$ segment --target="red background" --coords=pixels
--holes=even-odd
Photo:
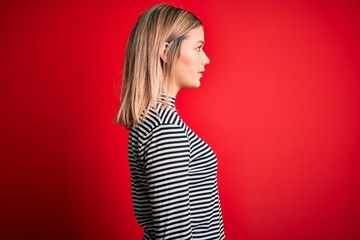
[[[199,89],[183,90],[177,95],[177,107],[180,114],[190,127],[211,145],[217,154],[219,162],[218,179],[227,239],[259,240],[286,239],[360,239],[360,162],[360,110],[360,46],[359,1],[195,1],[171,1],[193,12],[203,20],[206,40],[205,50],[211,60],[202,79],[202,85]],[[127,131],[122,127],[111,123],[118,108],[118,84],[122,69],[124,50],[128,35],[139,14],[159,1],[56,1],[10,1],[6,3],[2,1],[0,11],[1,35],[1,172],[0,239],[102,239],[141,239],[142,233],[134,218],[131,199],[130,176],[127,160]]]

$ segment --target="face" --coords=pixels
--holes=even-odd
[[[177,91],[182,88],[195,88],[200,86],[200,79],[202,76],[202,74],[205,70],[205,65],[210,63],[209,59],[203,50],[204,42],[204,31],[202,25],[188,32],[187,38],[184,39],[181,44],[181,49],[179,59],[175,62],[174,67],[174,89],[177,93]]]

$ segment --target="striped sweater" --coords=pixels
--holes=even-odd
[[[170,104],[166,107],[164,95],[158,99],[156,107],[152,107],[141,124],[137,127],[130,130],[128,142],[128,154],[131,176],[133,206],[138,223],[144,228],[144,240],[150,239],[154,240],[167,239],[177,240],[184,239],[196,240],[201,239],[217,240],[225,238],[222,215],[217,186],[217,160],[213,150],[185,124],[179,116],[175,108],[175,97],[170,97]]]

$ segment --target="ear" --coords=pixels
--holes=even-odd
[[[167,54],[169,43],[165,42],[162,46],[160,50],[160,58],[164,61],[162,62],[167,62]]]

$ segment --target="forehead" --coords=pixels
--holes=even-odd
[[[202,26],[200,26],[198,27],[193,29],[188,32],[187,37],[184,41],[187,41],[189,43],[196,43],[200,41],[204,41],[204,31]]]

